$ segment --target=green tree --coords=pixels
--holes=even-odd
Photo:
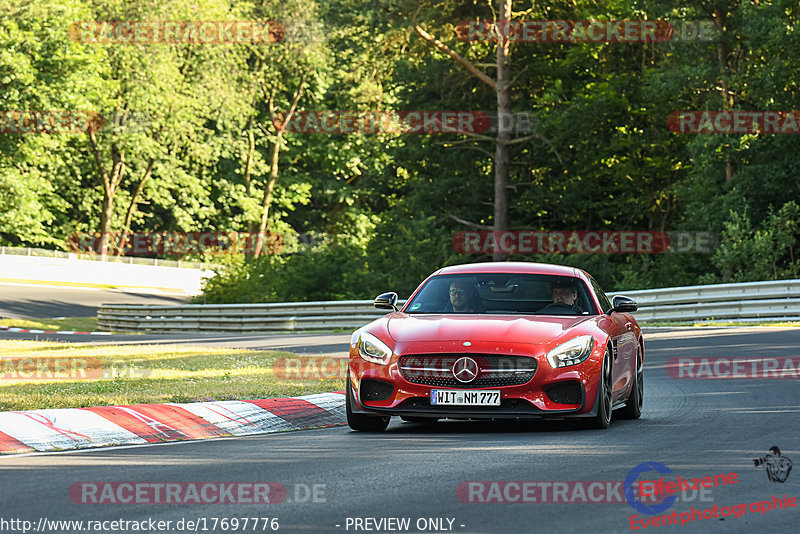
[[[101,248],[104,255],[113,229],[123,229],[122,245],[144,192],[162,213],[161,229],[197,229],[215,210],[210,194],[211,169],[221,154],[215,138],[221,128],[245,112],[238,97],[246,68],[241,55],[230,52],[238,45],[194,43],[155,43],[132,44],[114,42],[86,44],[103,49],[106,59],[106,77],[113,88],[96,106],[104,116],[127,118],[132,115],[141,119],[134,124],[88,131],[88,145],[95,164],[94,172],[103,192],[100,216]],[[233,20],[231,7],[226,0],[207,1],[201,6],[191,2],[158,2],[151,0],[139,0],[135,2],[117,1],[94,5],[94,19],[100,21],[131,20],[193,20],[204,21]],[[116,208],[117,195],[124,190],[129,204],[125,210]]]
[[[70,161],[78,156],[69,144],[81,134],[72,127],[60,127],[55,132],[47,126],[30,124],[31,132],[21,132],[27,127],[19,121],[27,113],[36,112],[45,117],[52,117],[64,111],[78,118],[93,110],[93,100],[106,90],[107,85],[102,75],[102,55],[99,51],[88,49],[71,40],[66,21],[87,18],[90,12],[82,4],[68,1],[5,0],[0,3],[0,106],[3,121],[0,127],[0,241],[9,244],[63,246],[70,222],[64,218],[70,207],[63,196],[62,188],[70,185]]]

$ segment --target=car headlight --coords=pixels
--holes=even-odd
[[[557,368],[574,365],[583,362],[591,353],[594,346],[594,338],[590,335],[583,335],[570,340],[558,346],[550,351],[546,356],[547,360],[552,368]]]
[[[361,358],[369,362],[384,365],[388,363],[393,353],[391,349],[383,342],[374,335],[367,333],[361,333],[357,343],[358,352]]]

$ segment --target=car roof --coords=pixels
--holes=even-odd
[[[538,274],[555,275],[577,277],[581,278],[580,274],[584,275],[587,280],[590,276],[586,272],[576,268],[568,266],[541,263],[527,262],[482,262],[445,267],[436,272],[435,275],[452,274],[504,273],[523,274]]]

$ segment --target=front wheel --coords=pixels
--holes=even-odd
[[[346,415],[348,424],[351,430],[373,432],[382,432],[389,426],[391,416],[374,416],[352,413],[351,386],[349,377],[348,375],[346,386]]]
[[[611,421],[612,405],[612,386],[611,359],[610,352],[606,350],[598,383],[598,387],[599,391],[597,399],[598,405],[595,416],[588,421],[588,427],[598,429],[605,429],[609,427]]]
[[[636,419],[640,418],[643,404],[644,383],[643,364],[643,354],[640,346],[637,351],[636,362],[636,369],[634,377],[634,383],[625,407],[618,411],[622,417],[628,419]]]

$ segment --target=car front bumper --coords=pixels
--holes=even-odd
[[[360,357],[356,347],[352,346],[350,350],[349,380],[352,412],[361,414],[460,419],[557,419],[591,417],[596,413],[599,376],[605,349],[602,345],[594,348],[591,355],[583,362],[577,365],[553,369],[541,351],[521,350],[521,347],[506,347],[506,355],[534,357],[538,363],[534,377],[524,384],[476,389],[427,385],[408,381],[400,372],[398,362],[400,355],[394,354],[387,365],[383,365],[367,362]],[[431,405],[430,398],[432,389],[467,389],[474,392],[483,389],[499,390],[501,394],[501,406],[453,406]],[[555,386],[571,387],[570,403],[557,402],[552,398]],[[368,389],[376,385],[375,381],[387,392],[391,386],[391,395],[380,395],[377,401]],[[443,351],[443,347],[432,346],[425,354],[431,355],[444,353],[453,354],[452,345]],[[473,355],[489,354],[487,350],[480,351],[481,347],[471,347],[471,351],[458,354]],[[410,347],[411,354],[419,355],[421,347]]]

